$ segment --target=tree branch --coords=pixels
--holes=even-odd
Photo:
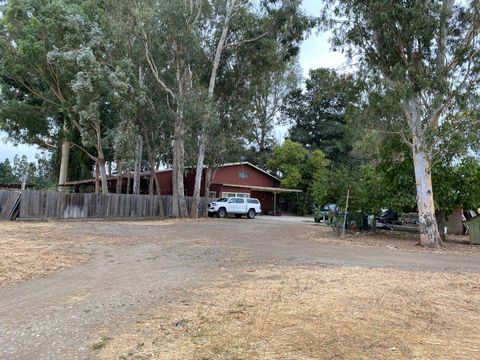
[[[225,48],[230,48],[242,45],[256,41],[268,35],[270,32],[268,31],[253,38],[247,39],[240,41],[232,43],[226,45]]]
[[[86,154],[90,159],[94,161],[98,161],[98,158],[94,156],[88,151],[83,147],[75,143],[71,142],[68,143],[78,148]]]

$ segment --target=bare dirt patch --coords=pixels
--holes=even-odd
[[[53,272],[69,268],[88,261],[97,246],[102,245],[129,245],[147,241],[158,240],[162,232],[161,227],[183,223],[193,222],[193,220],[183,219],[184,220],[170,219],[169,220],[109,221],[60,221],[38,222],[0,222],[0,287],[4,287],[30,279],[43,277]],[[200,222],[204,220],[196,220]]]
[[[480,334],[477,328],[480,321],[480,274],[453,274],[353,268],[324,268],[320,267],[280,268],[266,267],[259,270],[245,271],[246,280],[233,282],[229,280],[196,290],[190,301],[165,305],[134,324],[121,335],[115,336],[97,352],[99,359],[292,359],[471,359],[480,357]]]
[[[88,255],[69,251],[65,247],[71,241],[65,236],[62,226],[54,226],[50,223],[0,223],[0,287],[5,287],[28,279],[41,277],[53,272],[71,267],[77,264],[87,261]]]

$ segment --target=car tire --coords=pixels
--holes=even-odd
[[[250,209],[247,214],[248,219],[254,219],[256,215],[256,213],[254,209]]]
[[[217,217],[220,218],[225,218],[227,214],[226,209],[224,208],[220,208],[217,212]]]

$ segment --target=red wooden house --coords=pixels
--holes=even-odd
[[[259,199],[262,209],[265,214],[272,213],[276,210],[276,195],[279,193],[300,192],[300,190],[280,188],[281,180],[275,176],[248,162],[238,162],[225,164],[217,168],[213,173],[212,180],[210,185],[208,197],[212,198],[229,197],[250,197]],[[159,182],[162,195],[172,195],[172,170],[161,170],[157,172],[157,178]],[[194,191],[195,169],[188,169],[184,180],[186,196],[192,196]],[[205,196],[204,189],[204,185],[206,170],[205,168],[202,175],[201,196]]]

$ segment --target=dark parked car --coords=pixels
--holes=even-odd
[[[393,225],[400,225],[399,216],[395,211],[389,209],[384,211],[381,215],[381,216],[376,219],[377,227],[377,228],[382,229],[394,230],[393,229]]]
[[[316,223],[318,223],[324,220],[328,220],[329,216],[329,214],[336,211],[337,209],[337,205],[332,203],[331,203],[323,205],[314,212],[314,219]]]

